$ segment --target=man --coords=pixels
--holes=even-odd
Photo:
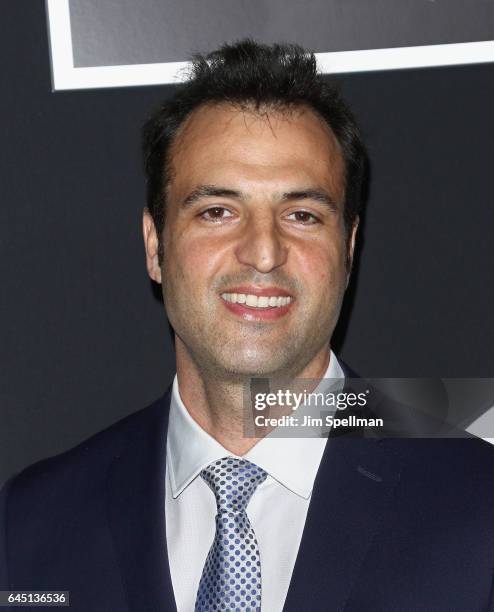
[[[333,611],[493,610],[494,528],[494,458],[490,446],[476,439],[414,440],[358,437],[358,432],[327,438],[245,436],[244,390],[253,379],[341,379],[353,376],[329,348],[350,275],[362,197],[365,157],[356,123],[343,101],[316,71],[314,57],[295,46],[264,46],[244,41],[195,60],[192,76],[147,124],[144,136],[149,203],[142,220],[149,277],[162,285],[166,312],[175,333],[177,374],[171,390],[151,406],[127,418],[66,453],[33,466],[9,482],[3,493],[1,561],[2,589],[70,590],[71,609],[83,611],[200,610]]]

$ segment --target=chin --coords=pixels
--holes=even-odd
[[[280,360],[277,354],[278,359],[273,359],[273,355],[267,356],[257,354],[253,355],[242,355],[237,354],[225,359],[224,364],[227,370],[236,375],[250,377],[264,376],[266,377],[279,375],[285,371],[288,365],[284,360]]]

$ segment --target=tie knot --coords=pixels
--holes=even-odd
[[[201,476],[212,490],[216,499],[218,512],[244,512],[257,486],[266,479],[267,475],[265,471],[249,461],[232,457],[225,457],[214,462],[201,471]]]

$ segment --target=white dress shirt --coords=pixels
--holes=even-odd
[[[246,511],[257,538],[260,554],[262,578],[262,609],[268,612],[281,612],[285,601],[302,535],[314,482],[328,438],[302,437],[274,437],[266,436],[243,456],[267,472],[267,478],[254,492]],[[178,612],[193,612],[198,588],[205,561],[215,535],[216,502],[213,492],[199,475],[200,471],[212,462],[226,456],[236,456],[228,451],[193,420],[181,399],[176,376],[173,383],[168,430],[166,468],[166,501],[165,505],[167,546],[172,583]],[[344,380],[344,373],[333,352],[324,378]]]

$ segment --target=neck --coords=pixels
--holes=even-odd
[[[264,435],[259,437],[245,437],[246,413],[244,403],[245,385],[249,383],[251,376],[221,376],[213,372],[203,370],[192,358],[186,347],[178,337],[176,337],[176,350],[177,376],[181,399],[189,413],[199,426],[219,442],[222,446],[234,455],[243,456],[263,437],[267,434],[269,430],[264,430]],[[330,358],[330,348],[326,345],[310,362],[297,373],[297,377],[318,380],[322,378],[327,369]]]

